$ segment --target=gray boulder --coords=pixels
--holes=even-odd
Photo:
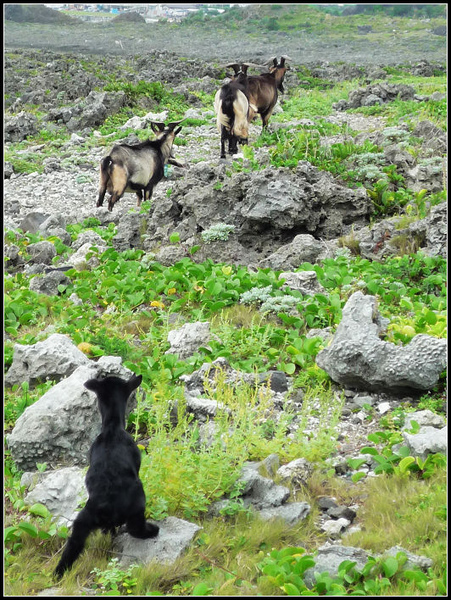
[[[171,346],[169,350],[166,351],[166,354],[177,354],[180,359],[185,359],[199,351],[199,347],[203,346],[207,346],[210,339],[210,326],[209,322],[195,322],[193,323],[187,323],[178,329],[169,332],[167,338]]]
[[[334,381],[349,388],[397,393],[426,391],[436,384],[447,363],[446,340],[424,335],[416,335],[407,346],[400,346],[381,340],[379,336],[382,327],[374,296],[366,296],[360,292],[355,292],[350,298],[343,309],[342,318],[330,345],[318,353],[316,363],[327,372]]]
[[[13,361],[5,377],[5,384],[9,387],[26,381],[31,386],[50,379],[57,381],[72,374],[78,366],[91,364],[89,360],[73,343],[67,336],[58,333],[50,335],[46,340],[32,345],[15,344],[14,348]]]
[[[304,262],[316,263],[324,254],[325,248],[324,244],[317,240],[312,235],[306,234],[299,234],[289,243],[281,247],[264,259],[259,262],[260,268],[270,268],[274,270],[287,269],[293,269],[297,268]]]
[[[200,242],[201,250],[192,256],[194,260],[205,260],[211,252],[222,250],[223,255],[229,260],[243,264],[255,264],[256,260],[263,261],[287,244],[292,244],[299,233],[301,236],[285,254],[273,256],[269,265],[262,262],[258,265],[281,269],[296,268],[303,260],[315,261],[321,252],[328,252],[327,246],[316,241],[312,236],[330,238],[337,237],[350,230],[351,224],[366,225],[369,219],[371,202],[363,189],[349,189],[342,185],[329,174],[316,168],[304,160],[295,170],[267,168],[261,171],[248,173],[235,173],[229,178],[217,168],[207,167],[204,162],[199,166],[193,166],[184,178],[174,184],[170,198],[163,198],[152,206],[147,225],[144,249],[150,250],[159,244],[166,245],[170,233],[179,233],[181,245]],[[233,226],[234,232],[230,239],[216,244],[202,244],[202,240],[194,239],[193,232],[202,232],[220,223]],[[129,233],[126,237],[118,232],[117,239],[134,242],[135,237]],[[135,223],[134,227],[137,235],[140,223]],[[228,252],[228,245],[232,244],[232,251]]]
[[[313,470],[313,466],[304,458],[298,458],[280,467],[277,471],[277,477],[284,483],[290,483],[295,486],[299,487],[305,485],[312,474]]]
[[[158,536],[154,538],[142,540],[133,537],[126,533],[120,533],[115,539],[114,544],[115,548],[120,554],[119,564],[124,567],[130,566],[132,564],[147,564],[154,561],[160,564],[171,565],[177,560],[189,546],[195,536],[202,528],[196,524],[174,517],[168,517],[157,523],[160,528]]]
[[[284,278],[285,282],[284,286],[294,290],[300,291],[304,295],[312,296],[317,293],[327,293],[324,287],[318,282],[316,271],[302,271],[300,272],[282,272],[279,276],[279,280]]]
[[[34,263],[38,263],[51,264],[52,260],[56,255],[56,250],[54,244],[48,241],[41,241],[28,245],[27,251],[30,255],[30,260]]]
[[[55,269],[41,276],[34,277],[30,280],[29,289],[39,294],[50,296],[58,295],[60,293],[58,288],[61,284],[66,286],[70,284],[70,280],[63,272],[58,269]],[[38,270],[41,274],[45,265],[39,264],[35,266]],[[31,274],[33,272],[27,271]]]
[[[365,227],[354,233],[354,238],[358,242],[359,252],[362,256],[371,260],[379,260],[387,256],[397,255],[400,251],[399,244],[404,238],[404,246],[409,243],[416,248],[420,248],[426,255],[447,257],[447,203],[443,202],[431,208],[429,215],[422,219],[413,222],[403,229],[399,229],[398,224],[399,218],[386,219],[370,227]],[[419,182],[420,189],[426,187]]]
[[[304,576],[304,581],[308,587],[312,587],[317,582],[313,573],[319,573],[328,572],[331,577],[338,576],[338,567],[343,561],[348,560],[356,563],[355,568],[362,569],[368,560],[369,554],[363,549],[337,545],[321,546],[315,558],[315,566],[305,571]]]
[[[93,441],[100,431],[101,421],[95,394],[85,388],[84,383],[89,379],[101,376],[112,375],[128,378],[133,373],[121,365],[121,359],[114,357],[101,357],[98,362],[89,361],[75,369],[72,374],[55,385],[36,402],[27,408],[17,420],[14,428],[7,438],[7,442],[12,457],[19,469],[26,470],[36,470],[36,463],[63,464],[86,466],[89,449]],[[128,410],[132,410],[133,398],[128,404]]]
[[[337,110],[346,110],[360,107],[361,106],[371,106],[375,104],[384,104],[395,100],[398,98],[404,100],[413,100],[416,92],[412,86],[403,84],[392,84],[385,82],[370,85],[366,88],[360,88],[350,92],[348,101],[341,100],[332,106]]]
[[[348,560],[356,563],[355,568],[358,570],[362,570],[371,555],[377,557],[382,555],[376,555],[370,551],[368,552],[360,548],[344,546],[337,544],[333,544],[320,547],[315,557],[315,566],[307,570],[304,575],[304,580],[307,586],[311,588],[316,582],[314,574],[318,574],[327,572],[332,578],[338,576],[338,568],[343,561]],[[385,556],[395,556],[399,552],[404,552],[408,559],[404,566],[404,569],[410,569],[417,566],[424,570],[431,566],[432,561],[426,557],[415,555],[398,546],[394,546],[382,554]]]
[[[446,424],[445,419],[441,416],[429,410],[423,410],[406,414],[404,424],[402,429],[405,431],[411,428],[412,422],[413,420],[420,426],[426,426],[433,427],[439,429],[443,428]]]
[[[230,413],[231,411],[224,405],[213,400],[192,397],[186,394],[186,408],[188,412],[193,414],[196,421],[204,423],[215,417],[218,411],[223,411]]]
[[[416,555],[412,553],[400,546],[394,546],[385,552],[384,551],[384,556],[391,556],[395,557],[400,552],[406,553],[407,560],[403,567],[404,570],[409,569],[409,570],[417,567],[425,571],[433,566],[433,560],[424,556]]]
[[[311,507],[307,502],[290,502],[281,506],[265,509],[258,511],[258,516],[262,519],[266,521],[274,519],[283,519],[287,525],[293,526],[307,517],[310,513]]]
[[[329,538],[334,540],[340,538],[343,533],[344,533],[351,523],[351,521],[343,517],[340,518],[327,520],[321,524],[320,528]]]
[[[41,225],[46,222],[50,215],[40,212],[36,211],[28,214],[20,221],[19,226],[20,229],[25,232],[36,233],[40,230]]]
[[[414,137],[418,137],[423,139],[423,146],[442,153],[446,153],[447,149],[447,137],[444,131],[429,121],[420,121],[412,132]]]
[[[447,426],[440,429],[430,426],[422,426],[418,433],[412,434],[405,432],[402,434],[406,445],[409,449],[411,455],[420,458],[421,460],[425,460],[429,454],[441,453],[446,454],[447,450]]]
[[[83,232],[82,232],[72,244],[71,248],[72,247],[74,251],[78,250],[83,246],[88,243],[92,246],[98,247],[100,246],[104,246],[105,242],[103,238],[96,232],[92,230],[88,230]]]
[[[76,113],[82,112],[80,116],[72,115],[67,124],[67,128],[71,131],[78,132],[84,129],[100,126],[108,115],[108,111],[107,107],[108,103],[108,95],[104,92],[99,92],[92,90],[84,100],[77,108]],[[124,99],[124,95],[122,95],[116,104],[119,108],[123,103]]]
[[[237,482],[244,486],[241,494],[245,506],[251,506],[256,509],[261,510],[280,506],[286,502],[290,495],[290,491],[286,486],[276,485],[274,481],[259,474],[258,469],[258,463],[246,463],[243,467],[241,475]]]
[[[38,129],[38,120],[35,116],[28,112],[23,111],[15,116],[5,118],[4,129],[4,142],[18,142],[24,140],[29,136],[37,134]]]
[[[145,232],[147,219],[144,215],[137,213],[127,213],[123,215],[118,223],[117,232],[112,242],[115,249],[120,252],[127,250],[130,248],[143,248],[143,238],[142,234]],[[95,210],[101,211],[103,207],[100,207]],[[116,214],[120,214],[117,211]]]
[[[25,262],[20,248],[14,244],[11,244],[4,247],[4,253],[5,267],[8,272],[14,272],[18,270],[24,266]]]
[[[93,245],[91,242],[87,242],[79,247],[78,250],[67,259],[68,264],[69,264],[79,271],[95,269],[100,263],[99,255],[108,249],[106,245],[96,245],[96,250],[92,250]]]
[[[447,219],[447,202],[443,202],[431,208],[430,214],[425,218],[415,222],[410,225],[409,229],[412,236],[424,236],[425,242],[424,253],[430,256],[438,256],[447,257],[448,238]]]
[[[52,514],[54,520],[60,525],[65,525],[70,527],[77,516],[80,505],[87,500],[88,495],[85,486],[85,471],[78,467],[69,467],[43,473],[24,473],[20,483],[30,488],[24,499],[29,506],[35,503],[43,504]]]

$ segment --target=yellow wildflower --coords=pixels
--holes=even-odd
[[[162,309],[166,307],[165,306],[162,302],[158,301],[154,300],[156,301],[152,301],[150,304],[151,307],[160,308]]]

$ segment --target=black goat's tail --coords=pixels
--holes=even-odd
[[[234,120],[231,126],[232,133],[237,137],[243,139],[247,139],[249,126],[248,116],[249,110],[249,102],[244,93],[238,90],[235,98],[233,102],[233,110]]]
[[[225,127],[228,132],[231,128],[230,117],[230,111],[227,111],[227,104],[221,96],[221,90],[218,90],[215,96],[214,106],[217,118],[216,120],[217,126],[218,131],[221,131],[222,126]],[[232,118],[233,116],[233,110],[232,112]]]
[[[215,110],[217,117],[217,127],[220,132],[222,125],[231,134],[239,138],[244,139],[248,139],[248,131],[249,123],[248,119],[249,107],[249,101],[243,92],[236,90],[234,94],[222,94],[220,89],[215,96]]]

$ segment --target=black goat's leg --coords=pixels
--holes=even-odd
[[[65,571],[71,568],[72,565],[82,552],[87,538],[91,532],[95,530],[97,526],[93,517],[90,512],[87,504],[85,508],[80,512],[74,522],[71,536],[67,542],[61,558],[54,572],[55,575],[58,579],[61,578]]]
[[[222,159],[226,158],[225,145],[225,132],[223,127],[221,134],[221,151],[220,158]]]
[[[115,204],[122,196],[123,195],[123,191],[122,193],[113,192],[109,200],[108,206],[108,210],[111,212],[112,211]]]
[[[103,205],[103,203],[106,191],[106,187],[100,189],[99,192],[97,203],[97,205],[95,206],[99,207]]]
[[[238,146],[237,144],[238,140],[236,136],[232,134],[230,134],[229,141],[229,154],[237,154],[238,152]]]
[[[160,528],[156,525],[147,522],[145,519],[144,513],[140,513],[132,516],[128,518],[126,523],[127,531],[130,535],[136,538],[143,539],[152,538],[157,536]]]
[[[149,182],[148,186],[145,188],[144,193],[144,200],[146,201],[150,201],[152,197],[153,193],[154,185],[152,182]]]

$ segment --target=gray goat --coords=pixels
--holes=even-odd
[[[144,195],[144,200],[150,200],[154,187],[164,177],[164,167],[166,163],[170,163],[181,166],[171,155],[173,144],[175,137],[180,131],[181,127],[176,128],[181,121],[168,123],[151,123],[152,130],[157,134],[156,140],[148,140],[134,145],[122,144],[115,145],[109,154],[100,161],[100,180],[97,207],[102,206],[107,190],[111,196],[108,203],[108,208],[111,212],[115,204],[125,193],[137,193],[137,206],[140,206]]]

